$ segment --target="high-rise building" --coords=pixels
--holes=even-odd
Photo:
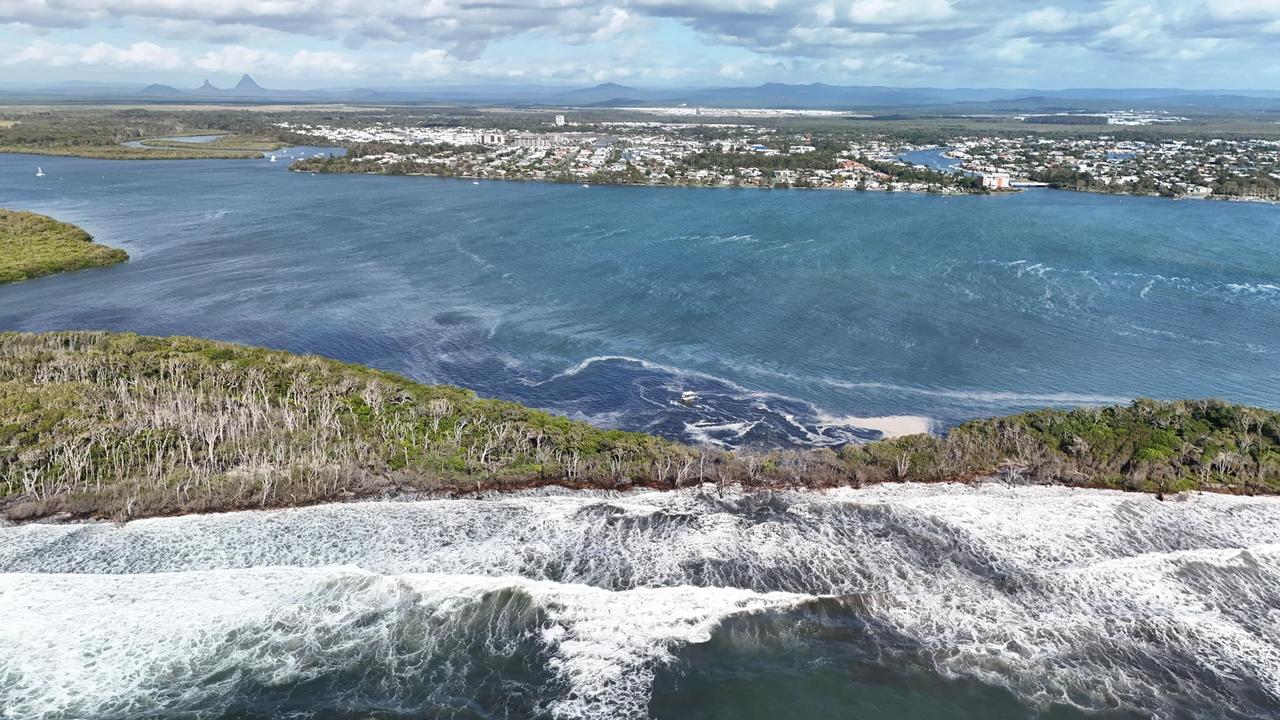
[[[565,115],[561,114],[557,114],[554,119],[556,126],[563,126],[566,124],[566,120]]]

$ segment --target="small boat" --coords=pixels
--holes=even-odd
[[[480,184],[479,181],[473,181],[472,184],[474,185],[478,185]]]
[[[588,188],[590,187],[589,184],[584,183],[582,186],[584,188]]]
[[[277,157],[275,155],[271,155],[269,159],[273,163],[277,161]]]
[[[691,391],[684,391],[681,396],[680,402],[687,406],[693,405],[699,398],[695,392]]]
[[[36,177],[43,177],[46,175],[45,174],[41,167],[38,166],[37,169],[36,173]]]

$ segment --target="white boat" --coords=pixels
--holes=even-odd
[[[478,185],[480,184],[479,181],[473,181],[472,184],[474,185]]]
[[[582,186],[584,188],[588,188],[590,187],[589,184],[584,183]]]
[[[680,402],[686,406],[693,405],[699,398],[695,392],[691,391],[684,391],[681,396]]]
[[[45,174],[41,167],[38,166],[37,169],[36,173],[36,177],[43,177],[46,175]]]
[[[271,155],[270,158],[270,162],[272,162],[273,163],[277,161],[277,157],[275,155]]]

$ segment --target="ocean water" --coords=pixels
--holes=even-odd
[[[700,488],[668,493],[540,493],[471,499],[373,502],[108,524],[0,526],[0,717],[47,720],[400,720],[434,718],[1085,720],[1231,720],[1280,716],[1280,500],[1196,495],[1168,502],[1120,493],[995,485],[890,485],[855,491],[742,495]],[[0,287],[0,329],[96,328],[215,337],[361,362],[610,425],[723,445],[838,444],[1033,407],[1209,395],[1280,408],[1280,207],[1038,192],[998,197],[591,187],[286,173],[284,163],[217,161],[119,162],[39,157],[47,177],[34,179],[34,158],[0,154],[0,205],[57,215],[130,252],[130,263]],[[677,402],[683,389],[700,394],[694,408]]]
[[[870,489],[743,496],[707,488],[619,495],[545,493],[462,500],[360,503],[80,526],[30,525],[0,529],[0,716],[26,719],[407,718],[817,718],[989,720],[1254,719],[1280,716],[1280,500],[1203,495],[1160,503],[1151,497],[1059,488],[887,485]]]
[[[135,162],[39,157],[47,177],[34,178],[35,157],[0,155],[0,204],[60,217],[131,253],[128,264],[0,287],[0,329],[96,328],[204,336],[320,354],[397,371],[420,380],[451,383],[606,425],[728,445],[835,444],[1049,405],[1122,402],[1137,397],[1215,397],[1280,408],[1280,206],[1106,196],[1041,190],[1000,197],[937,197],[913,194],[612,187],[292,173],[266,160]],[[677,402],[684,389],[702,397],[692,409]],[[301,147],[294,156],[328,151]]]

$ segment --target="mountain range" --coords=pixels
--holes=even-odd
[[[201,86],[193,90],[185,91],[168,85],[158,84],[150,84],[136,94],[157,98],[176,98],[192,96],[223,98],[265,98],[278,96],[282,93],[306,92],[304,91],[280,91],[268,90],[262,87],[248,74],[244,74],[234,88],[226,89],[214,86],[207,78]]]
[[[1022,88],[941,88],[767,83],[755,86],[691,88],[642,88],[609,82],[585,88],[531,85],[464,85],[428,88],[343,88],[304,90],[264,88],[246,73],[233,88],[219,88],[207,80],[196,89],[182,89],[162,84],[152,84],[140,89],[119,85],[66,84],[59,86],[8,91],[2,94],[65,96],[101,99],[145,98],[152,101],[331,102],[504,104],[580,107],[609,107],[683,105],[717,108],[770,108],[856,110],[887,108],[964,108],[978,113],[982,108],[1017,111],[1056,110],[1085,110],[1124,107],[1175,109],[1223,109],[1253,111],[1280,111],[1280,90],[1189,90],[1174,88],[1080,88],[1057,90]]]

